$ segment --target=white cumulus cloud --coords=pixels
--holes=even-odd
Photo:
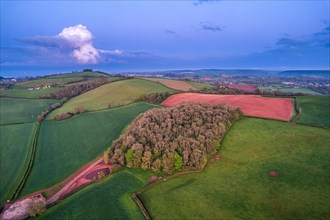
[[[73,49],[72,56],[75,57],[78,62],[84,64],[95,64],[99,62],[100,57],[99,53],[97,49],[93,47],[93,37],[92,33],[88,30],[86,26],[79,24],[77,25],[64,28],[57,36],[57,37],[62,39],[66,41],[67,42],[69,47]]]

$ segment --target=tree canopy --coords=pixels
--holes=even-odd
[[[241,111],[237,108],[220,105],[212,106],[205,104],[189,103],[185,103],[177,107],[152,109],[142,114],[135,119],[125,133],[120,136],[107,151],[110,159],[108,162],[112,164],[118,164],[122,166],[133,167],[140,167],[144,169],[151,169],[154,171],[169,174],[183,169],[188,170],[198,170],[203,168],[208,160],[220,147],[220,142],[230,125],[242,115]]]

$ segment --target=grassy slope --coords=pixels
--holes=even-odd
[[[34,80],[25,81],[25,82],[18,83],[14,84],[10,90],[0,91],[0,96],[7,97],[30,98],[37,98],[45,94],[56,92],[61,88],[59,87],[53,87],[45,89],[35,90],[30,91],[28,88],[33,87],[40,85],[50,85],[54,82],[60,86],[69,86],[77,84],[82,84],[90,82],[90,81],[99,79],[101,77],[105,77],[111,80],[118,80],[122,78],[118,77],[113,77],[103,74],[99,73],[83,72],[85,73],[79,72],[81,73],[75,73],[56,75]],[[89,80],[81,82],[66,84],[68,83],[77,81],[83,79],[83,77]]]
[[[46,77],[50,79],[67,78],[78,77],[93,78],[104,77],[108,77],[108,75],[96,72],[79,72],[75,73],[72,73],[60,74],[52,76]]]
[[[30,193],[45,188],[49,187],[63,180],[82,166],[91,161],[102,154],[104,150],[111,145],[112,141],[119,137],[122,130],[139,114],[156,106],[146,103],[136,103],[131,105],[103,111],[83,114],[60,122],[48,121],[42,123],[38,141],[36,156],[33,169],[23,190],[22,195]]]
[[[34,123],[27,123],[29,124],[7,125],[0,126],[0,132],[1,136],[0,141],[0,171],[1,175],[0,188],[0,207],[3,203],[3,202],[11,198],[15,188],[24,174],[25,168],[30,153],[30,143],[32,136],[34,125]]]
[[[201,173],[185,175],[169,180],[154,187],[142,194],[142,200],[151,215],[152,219],[200,219],[204,218],[215,219],[328,219],[330,214],[329,206],[330,194],[330,154],[329,144],[330,134],[328,130],[300,125],[293,125],[283,122],[251,118],[246,118],[234,124],[222,143],[221,160],[215,161]],[[279,173],[279,177],[271,177],[267,174],[273,170]]]
[[[8,98],[0,98],[0,124],[21,123],[36,121],[38,115],[43,111],[45,107],[55,102],[55,100],[28,99]]]
[[[201,83],[190,81],[185,81],[196,88],[200,90],[204,88],[209,89],[213,88],[213,86],[208,84]]]
[[[264,87],[260,87],[257,89],[264,90],[275,90],[283,92],[284,92],[301,93],[313,95],[320,95],[320,93],[318,93],[310,89],[306,88],[287,88],[283,87],[280,85],[276,86],[276,85],[273,86]]]
[[[330,96],[310,96],[306,97],[297,97],[298,106],[302,109],[302,114],[298,120],[297,122],[300,123],[315,125],[323,127],[330,128]]]
[[[36,90],[31,91],[24,89],[13,89],[2,91],[0,91],[0,96],[6,97],[23,98],[37,98],[45,94],[56,92],[61,88],[57,87],[51,87],[51,88]]]
[[[91,185],[69,197],[53,207],[49,209],[46,213],[41,216],[41,219],[117,219],[139,219],[143,220],[144,218],[138,207],[132,199],[131,194],[145,185],[151,175],[151,172],[143,171],[139,169],[124,169],[110,176],[100,183]]]
[[[14,84],[12,87],[14,89],[26,89],[32,87],[43,85],[50,85],[53,83],[55,83],[59,85],[63,85],[69,82],[75,81],[83,79],[82,77],[65,77],[61,78],[44,78],[35,80],[31,80],[19,83]]]
[[[134,102],[134,100],[142,95],[158,92],[174,92],[174,91],[163,86],[162,85],[145,80],[139,79],[131,79],[107,84],[85,93],[72,99],[71,99],[60,108],[52,112],[49,116],[49,118],[54,118],[58,113],[63,112],[68,112],[73,111],[74,108],[80,106],[84,106],[86,110],[90,111],[95,110],[103,109],[107,108],[109,103],[111,103],[112,107],[128,104]]]

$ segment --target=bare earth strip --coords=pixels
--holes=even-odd
[[[291,117],[293,112],[293,108],[292,99],[288,98],[268,98],[256,95],[216,95],[210,94],[188,93],[182,93],[180,94],[176,94],[171,96],[162,103],[162,105],[167,106],[176,106],[184,102],[190,102],[188,101],[203,103],[212,104],[210,105],[223,104],[232,105],[241,109],[245,115],[259,117],[276,119],[285,121],[289,121]]]
[[[103,161],[103,159],[102,157],[87,167],[79,173],[77,173],[73,174],[74,178],[72,179],[60,190],[51,198],[47,201],[47,205],[51,204],[56,202],[64,192],[80,178],[84,176],[85,175],[97,165]]]
[[[167,79],[149,78],[145,78],[143,79],[149,80],[155,82],[157,82],[169,88],[181,91],[197,91],[198,89],[188,83],[184,82],[185,81],[171,80]]]
[[[28,217],[28,210],[29,206],[31,206],[34,201],[41,201],[47,205],[50,205],[57,202],[60,199],[70,194],[80,188],[81,186],[89,184],[94,181],[92,177],[96,175],[99,171],[111,168],[111,166],[103,164],[103,157],[101,157],[96,160],[84,166],[74,173],[64,181],[62,183],[64,186],[49,199],[47,201],[41,194],[41,192],[50,190],[52,187],[48,189],[39,191],[19,199],[11,203],[6,204],[4,211],[0,214],[0,220],[11,219],[22,219]]]

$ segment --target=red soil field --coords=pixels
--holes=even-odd
[[[171,96],[162,103],[162,105],[170,107],[171,106],[176,106],[184,102],[194,102],[212,104],[210,105],[223,104],[232,105],[241,109],[245,115],[282,120],[285,121],[289,121],[292,115],[293,109],[292,99],[288,98],[267,98],[256,95],[218,95],[210,94],[188,93],[183,93],[177,94]]]
[[[183,81],[173,80],[166,79],[150,78],[144,78],[147,80],[154,81],[152,82],[157,82],[169,88],[181,91],[197,91],[198,89],[188,83]]]
[[[236,89],[243,91],[250,92],[255,92],[256,90],[256,88],[250,85],[246,84],[229,84],[225,85],[229,88]]]

